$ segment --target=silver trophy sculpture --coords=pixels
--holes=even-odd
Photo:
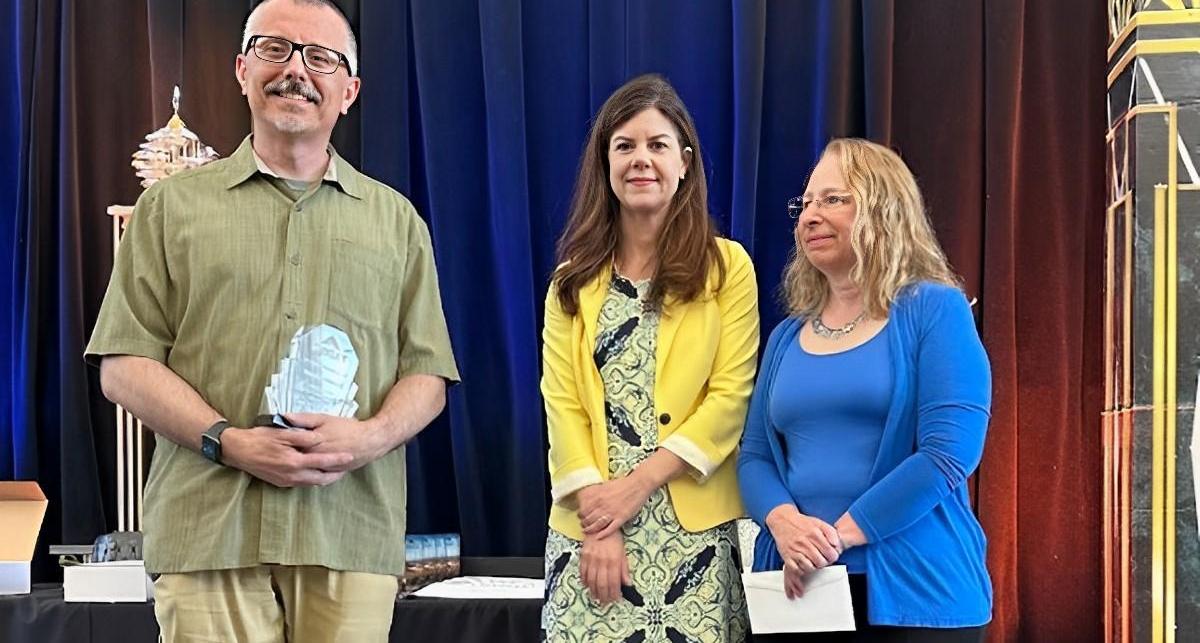
[[[317,413],[341,417],[354,417],[359,407],[355,400],[358,387],[354,380],[359,360],[347,334],[334,326],[323,324],[300,328],[291,340],[288,355],[280,360],[279,368],[264,391],[269,418],[267,422],[260,420],[260,424],[277,426],[283,428],[294,428],[283,417],[291,413]]]

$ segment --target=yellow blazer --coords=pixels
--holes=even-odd
[[[657,337],[654,401],[659,427],[659,444],[685,460],[694,471],[668,483],[668,490],[681,526],[690,531],[701,531],[744,515],[735,472],[737,446],[741,437],[756,368],[759,333],[756,280],[751,260],[741,245],[731,240],[717,239],[727,270],[724,286],[714,294],[718,273],[711,269],[706,293],[692,302],[681,303],[669,297],[664,304]],[[546,297],[541,391],[546,405],[549,439],[549,464],[553,498],[549,526],[572,538],[583,539],[573,494],[582,487],[608,480],[607,435],[603,383],[593,357],[600,310],[612,275],[607,269],[579,292],[579,315],[569,316],[561,309],[553,284]]]

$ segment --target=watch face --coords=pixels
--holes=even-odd
[[[203,435],[202,437],[201,452],[204,457],[214,462],[218,462],[220,451],[220,442],[208,435]]]

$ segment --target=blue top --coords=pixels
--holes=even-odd
[[[892,305],[885,330],[891,357],[893,395],[867,490],[850,505],[849,511],[870,542],[863,547],[869,579],[868,620],[873,624],[925,627],[965,627],[983,625],[991,620],[992,589],[985,563],[986,540],[967,498],[966,480],[979,464],[990,413],[991,389],[990,367],[964,296],[956,287],[924,282],[905,288]],[[778,324],[769,339],[749,409],[738,465],[739,481],[744,503],[751,516],[762,526],[768,511],[781,504],[797,504],[785,482],[786,463],[785,444],[767,409],[788,344],[795,342],[804,320],[792,317]],[[782,563],[769,530],[763,528],[755,546],[754,570],[781,569]]]
[[[768,417],[783,437],[787,463],[785,483],[801,512],[833,525],[870,486],[870,473],[877,454],[892,396],[892,378],[888,345],[883,330],[859,346],[835,354],[810,354],[802,348],[798,340],[786,344],[776,380],[781,383],[772,390],[768,402]],[[866,573],[865,550],[860,547],[845,551],[838,562],[847,566],[849,573]]]

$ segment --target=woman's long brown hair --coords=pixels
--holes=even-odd
[[[686,174],[671,202],[657,242],[657,264],[649,295],[650,303],[659,307],[668,294],[684,302],[695,300],[704,293],[710,268],[715,266],[720,273],[716,288],[720,288],[724,281],[726,268],[715,239],[716,229],[707,209],[707,189],[702,153],[694,123],[674,88],[660,75],[648,74],[631,79],[608,98],[595,118],[582,156],[569,219],[558,244],[559,267],[552,278],[561,308],[569,315],[578,314],[579,290],[597,277],[612,260],[619,241],[619,203],[609,184],[608,146],[616,129],[646,109],[655,108],[673,124],[678,134],[680,149],[691,147],[693,151]]]

